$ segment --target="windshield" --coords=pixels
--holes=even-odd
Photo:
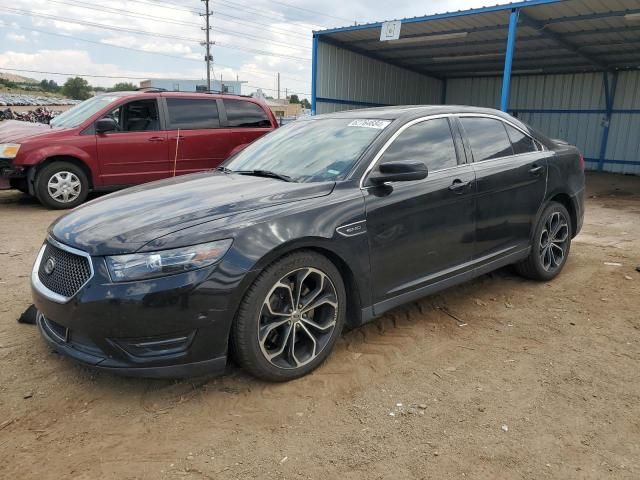
[[[112,95],[98,95],[75,106],[50,121],[51,126],[73,128],[79,126],[87,119],[120,97]]]
[[[329,118],[317,120],[299,120],[276,130],[251,144],[232,158],[225,164],[225,168],[232,171],[266,171],[289,177],[295,182],[309,182],[332,181],[344,179],[364,151],[391,121],[387,120],[362,120]]]

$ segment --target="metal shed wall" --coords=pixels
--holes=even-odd
[[[317,51],[316,114],[329,113],[342,110],[389,105],[412,104],[428,104],[441,103],[442,91],[442,81],[422,74],[413,72],[328,43],[319,41]]]
[[[589,169],[597,169],[600,160],[605,171],[640,174],[640,134],[640,83],[640,72],[619,72],[610,125],[607,133],[605,88],[602,73],[516,76],[512,80],[509,112],[553,138],[563,139],[578,146],[584,154]],[[499,108],[502,77],[451,78],[447,82],[446,103],[472,105]]]

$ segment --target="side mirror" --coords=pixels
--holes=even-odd
[[[392,161],[380,164],[377,172],[372,173],[369,177],[369,181],[375,185],[379,185],[393,181],[407,181],[420,180],[426,178],[428,174],[427,166],[421,161],[410,160],[404,161]]]
[[[98,133],[103,133],[112,132],[117,130],[117,125],[114,119],[109,117],[105,117],[98,120],[95,125],[95,131]]]

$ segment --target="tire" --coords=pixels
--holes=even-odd
[[[530,254],[525,260],[515,265],[516,271],[521,275],[527,278],[540,281],[548,281],[554,278],[561,272],[565,265],[570,251],[572,233],[571,217],[567,210],[561,203],[551,202],[544,210],[539,219],[534,235]],[[557,227],[555,237],[549,237],[553,232]],[[553,241],[554,238],[563,241]]]
[[[37,174],[35,180],[35,190],[37,198],[42,204],[51,209],[69,209],[77,206],[84,202],[87,197],[89,188],[89,183],[86,175],[82,169],[73,163],[62,161],[57,161],[43,167]]]
[[[291,380],[305,375],[317,368],[329,355],[344,326],[346,314],[346,294],[343,279],[334,264],[324,256],[310,251],[299,251],[286,256],[268,266],[258,277],[248,290],[238,310],[231,332],[231,349],[235,361],[249,373],[263,380],[278,382]],[[294,300],[299,308],[289,307]]]

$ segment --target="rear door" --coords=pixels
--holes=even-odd
[[[229,137],[229,150],[226,155],[234,153],[263,135],[275,128],[268,114],[261,106],[256,103],[248,101],[235,99],[222,99],[222,103],[224,107],[223,116],[223,122],[225,130]]]
[[[530,236],[538,210],[544,198],[546,189],[547,163],[549,152],[541,151],[541,147],[525,132],[515,126],[491,117],[465,116],[460,115],[459,119],[467,146],[471,152],[477,183],[475,260],[490,261],[493,257],[506,254],[527,247],[530,243]]]
[[[227,157],[228,141],[226,133],[221,127],[218,103],[215,98],[189,97],[169,97],[164,97],[166,102],[168,129],[170,176],[190,173],[215,168]]]
[[[114,118],[118,127],[118,131],[96,134],[96,141],[98,160],[100,167],[100,184],[105,186],[130,185],[142,183],[166,177],[168,170],[168,156],[167,133],[163,132],[157,97],[126,102],[116,107],[104,116]]]

